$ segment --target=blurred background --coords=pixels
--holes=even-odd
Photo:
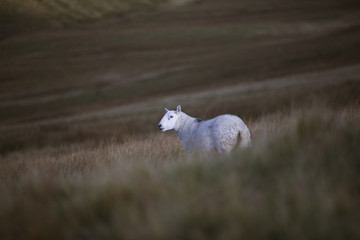
[[[30,146],[38,147],[83,141],[101,141],[115,136],[119,141],[129,135],[153,132],[165,106],[171,109],[182,103],[185,112],[205,118],[229,111],[248,119],[294,105],[301,99],[302,104],[313,96],[320,94],[331,95],[338,103],[359,94],[359,85],[360,3],[354,0],[305,1],[263,0],[242,1],[234,0],[217,1],[213,0],[76,0],[72,1],[62,0],[39,1],[0,0],[0,123],[1,129],[0,152],[4,153]]]

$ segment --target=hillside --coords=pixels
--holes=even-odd
[[[163,7],[169,7],[181,5],[190,1],[186,0],[101,0],[103,1],[95,0],[47,0],[49,1],[33,0],[22,1],[20,0],[1,0],[0,17],[0,24],[1,30],[0,35],[0,39],[21,33],[28,33],[42,29],[54,28],[59,29],[76,24],[88,22],[116,16],[119,17],[131,14],[135,12],[149,11]]]
[[[360,201],[359,143],[360,139],[360,3],[350,0],[308,1],[294,2],[282,0],[254,1],[216,0],[198,1],[139,1],[91,0],[13,1],[1,0],[1,26],[0,60],[0,239],[270,239],[359,239]],[[250,128],[253,147],[243,151],[236,149],[229,155],[186,155],[175,133],[158,133],[157,125],[164,113],[164,107],[174,109],[179,103],[188,115],[206,119],[225,113],[238,114]]]
[[[25,147],[29,144],[41,146],[92,139],[104,140],[121,132],[121,136],[153,131],[156,124],[142,124],[143,120],[132,122],[133,115],[146,112],[146,119],[156,122],[164,105],[181,103],[166,100],[172,96],[214,90],[249,83],[262,82],[282,77],[286,79],[301,74],[319,74],[320,80],[322,72],[331,70],[359,64],[360,55],[357,50],[360,38],[359,23],[359,9],[356,1],[304,1],[300,3],[290,3],[278,0],[266,4],[261,1],[228,1],[204,1],[184,6],[134,14],[122,17],[70,26],[64,29],[45,30],[16,36],[0,42],[1,59],[0,64],[0,115],[2,152],[6,152],[7,145],[14,145],[9,148]],[[269,101],[269,95],[257,102],[242,100],[242,95],[232,97],[232,102],[219,96],[213,104],[187,103],[189,110],[204,108],[195,112],[207,117],[217,113],[230,111],[248,118],[286,105],[303,93],[301,89],[285,97],[286,101]],[[160,100],[161,104],[155,101],[152,106],[124,114],[115,109],[133,104],[146,103],[150,100]],[[339,80],[359,80],[356,72],[344,79],[340,75]],[[102,117],[95,114],[104,111],[110,113]],[[303,90],[316,90],[317,86]],[[75,122],[70,119],[83,119]],[[54,137],[48,138],[48,133]]]

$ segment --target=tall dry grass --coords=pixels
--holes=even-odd
[[[249,123],[253,136],[253,147],[244,151],[236,150],[231,155],[189,156],[184,153],[176,136],[172,133],[152,134],[142,138],[134,137],[121,144],[112,139],[100,145],[88,144],[62,147],[26,150],[9,154],[0,161],[0,188],[0,239],[57,239],[72,238],[169,239],[228,239],[251,238],[302,239],[357,239],[360,235],[358,228],[360,179],[359,170],[360,148],[359,109],[357,105],[339,110],[323,107],[314,107],[310,110],[296,110],[269,114]]]

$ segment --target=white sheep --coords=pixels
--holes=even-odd
[[[227,114],[225,115],[221,115],[209,120],[204,120],[192,117],[181,111],[181,106],[179,105],[176,111],[165,109],[165,114],[157,126],[161,131],[174,130],[177,135],[181,140],[186,152],[207,152],[215,150],[219,152],[230,152],[237,144],[240,140],[240,147],[244,148],[250,145],[251,142],[249,130],[243,121],[237,116]]]

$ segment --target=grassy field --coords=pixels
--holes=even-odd
[[[360,183],[359,172],[360,112],[358,106],[349,106],[335,110],[322,105],[308,109],[268,114],[248,123],[253,135],[253,147],[245,151],[236,150],[231,155],[195,156],[187,156],[182,149],[179,141],[174,134],[154,133],[142,138],[136,136],[121,143],[113,139],[98,144],[86,144],[30,149],[9,154],[0,162],[1,190],[0,209],[0,238],[5,239],[77,239],[82,238],[105,239],[234,239],[243,238],[310,239],[357,239],[359,235],[359,191]]]
[[[0,239],[242,239],[359,239],[360,205],[360,53],[360,6],[358,1],[311,1],[291,2],[283,0],[257,1],[214,0],[202,1],[36,1],[0,1],[4,8],[0,8],[1,24],[0,63]],[[164,113],[164,107],[174,109],[179,103],[190,116],[210,118],[223,113],[238,114],[250,128],[253,141],[252,147],[244,151],[237,149],[228,155],[186,155],[175,133],[158,133],[157,124]]]

